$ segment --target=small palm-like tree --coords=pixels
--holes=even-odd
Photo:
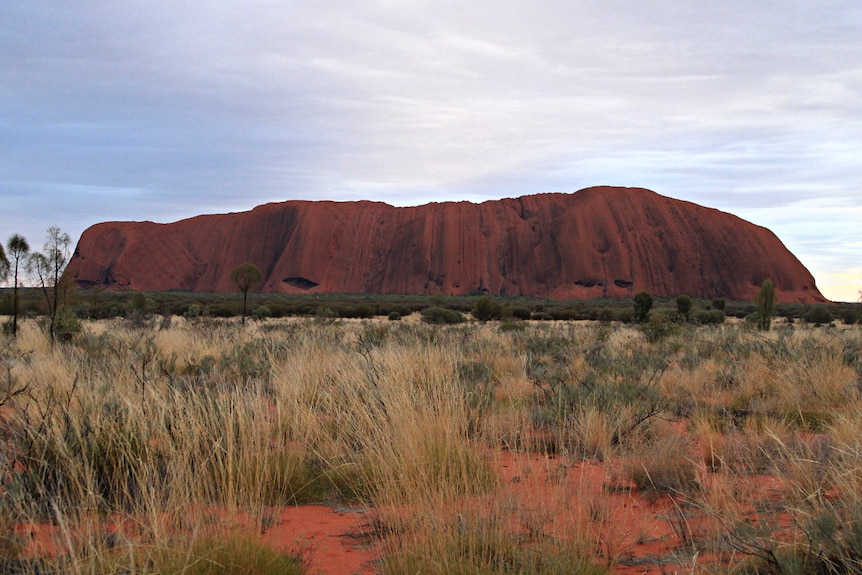
[[[8,273],[10,265],[10,263],[3,248],[2,244],[0,244],[0,281],[4,281],[8,277]]]
[[[254,288],[262,279],[262,275],[258,267],[251,263],[243,263],[231,272],[231,280],[243,294],[242,320],[242,324],[245,324],[247,304],[247,295],[249,290]]]
[[[17,334],[17,324],[19,305],[19,295],[18,290],[19,286],[18,277],[19,268],[22,260],[26,262],[26,258],[29,254],[30,248],[28,243],[24,237],[16,233],[11,236],[7,243],[7,248],[9,256],[12,260],[12,264],[14,280],[13,303],[13,313],[12,334],[14,338]]]

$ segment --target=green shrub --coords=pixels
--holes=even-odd
[[[413,313],[413,309],[405,305],[395,305],[390,307],[390,312],[393,311],[399,313],[402,318],[410,315]]]
[[[401,318],[407,317],[413,313],[413,309],[407,305],[401,304],[394,304],[380,303],[377,305],[376,314],[378,316],[384,316],[388,317],[391,313],[395,312],[399,314]]]
[[[511,308],[512,318],[520,320],[529,320],[531,317],[531,312],[529,308],[522,306],[514,306]]]
[[[695,310],[690,316],[690,320],[694,323],[704,325],[720,324],[725,322],[725,316],[724,312],[718,309],[711,309],[709,310]]]
[[[281,318],[288,315],[288,310],[287,306],[283,304],[274,303],[266,305],[271,311],[271,317],[276,318]]]
[[[71,341],[74,337],[81,333],[83,328],[80,320],[75,314],[68,310],[66,310],[57,315],[54,325],[54,331],[55,335],[59,341],[67,342]]]
[[[806,323],[819,325],[831,323],[834,319],[832,314],[826,305],[822,304],[815,304],[804,314],[803,319]]]
[[[401,314],[397,311],[390,311],[388,315],[388,320],[391,321],[400,321],[402,318]]]
[[[676,300],[676,305],[678,314],[688,320],[692,305],[692,300],[690,296],[686,295],[679,295]]]
[[[204,310],[200,305],[196,304],[191,304],[187,309],[182,315],[187,320],[194,320],[200,317],[204,314]]]
[[[140,292],[133,292],[130,302],[130,308],[132,311],[136,311],[142,314],[150,313],[151,308],[150,302],[144,293]]]
[[[458,324],[466,321],[466,318],[458,311],[440,307],[430,307],[422,310],[421,314],[423,322],[431,324]]]
[[[366,304],[358,304],[354,309],[354,317],[362,319],[369,319],[375,317],[375,312],[374,308]]]
[[[505,320],[500,326],[500,330],[505,332],[514,331],[524,331],[528,325],[522,320]]]
[[[753,328],[758,326],[761,324],[761,320],[759,312],[755,311],[744,316],[744,321],[747,327]]]
[[[854,307],[849,309],[845,309],[841,314],[841,318],[842,322],[846,325],[852,325],[859,322],[859,313]]]
[[[590,319],[605,322],[610,322],[614,320],[614,309],[606,307],[602,307],[600,308],[595,308],[591,309],[588,316]]]
[[[493,319],[501,320],[502,310],[502,306],[486,295],[477,300],[472,312],[473,317],[480,321],[487,321]]]
[[[576,320],[580,318],[580,314],[579,310],[571,308],[551,308],[546,311],[552,316],[552,319],[559,321]]]
[[[431,307],[446,307],[448,303],[448,299],[445,295],[438,293],[439,294],[434,294],[429,297],[429,302],[431,305]]]
[[[267,305],[263,305],[258,307],[253,311],[252,315],[252,319],[259,321],[265,320],[267,318],[272,317],[272,311]]]
[[[314,313],[315,319],[319,323],[331,323],[340,316],[335,312],[332,308],[325,306],[321,306],[316,308]]]
[[[656,316],[651,318],[647,322],[640,324],[640,329],[644,334],[649,342],[654,343],[664,339],[675,333],[678,327],[668,316]]]
[[[634,307],[630,306],[625,307],[615,311],[614,316],[615,321],[618,321],[624,323],[630,323],[634,322],[635,316],[635,312]]]
[[[636,322],[645,323],[649,317],[649,313],[653,305],[653,299],[650,293],[645,291],[641,291],[634,296],[634,309]]]
[[[236,307],[234,304],[225,302],[226,303],[216,303],[212,304],[207,307],[207,313],[209,316],[221,318],[230,318],[238,315]]]

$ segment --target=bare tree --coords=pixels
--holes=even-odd
[[[24,237],[16,233],[11,236],[7,242],[7,248],[9,255],[12,259],[14,271],[13,312],[12,333],[13,337],[17,336],[17,327],[19,308],[19,270],[22,259],[26,258],[29,254],[30,248],[28,243]]]
[[[27,266],[28,272],[35,277],[45,297],[48,308],[50,323],[49,331],[52,344],[54,343],[56,322],[60,297],[61,278],[69,259],[69,247],[71,240],[68,234],[62,232],[58,226],[54,225],[48,228],[46,241],[43,247],[44,253],[34,252],[28,257]]]

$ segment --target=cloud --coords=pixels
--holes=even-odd
[[[849,2],[691,2],[612,0],[471,3],[439,2],[169,2],[162,0],[109,3],[86,0],[67,7],[45,0],[0,5],[0,194],[15,204],[0,220],[0,229],[58,223],[76,235],[87,225],[110,218],[168,221],[205,212],[247,209],[259,203],[289,199],[375,199],[398,204],[461,199],[487,199],[602,184],[646,186],[664,194],[760,218],[764,209],[797,210],[804,217],[775,221],[779,238],[802,238],[813,225],[811,213],[838,222],[832,229],[851,228],[855,211],[818,212],[810,203],[837,201],[859,208],[862,105],[862,9]],[[844,236],[827,244],[843,246],[845,267],[855,252]]]

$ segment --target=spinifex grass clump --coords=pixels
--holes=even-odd
[[[323,413],[333,424],[326,427],[331,434],[321,442],[341,447],[343,464],[354,466],[361,482],[359,489],[361,496],[379,504],[399,504],[450,496],[483,492],[494,484],[493,475],[469,436],[471,410],[465,389],[456,374],[460,352],[453,348],[455,341],[447,336],[420,348],[399,345],[397,333],[391,344],[383,347],[364,347],[357,353],[344,354],[352,375],[332,389]]]
[[[703,328],[675,354],[682,369],[670,371],[664,380],[663,392],[670,397],[675,408],[680,414],[709,413],[726,419],[731,426],[739,426],[750,417],[781,419],[798,428],[814,431],[829,423],[836,413],[859,400],[858,373],[852,359],[853,342],[858,337],[849,332],[830,334],[820,330],[789,330],[784,328],[765,334],[725,326],[720,328]]]
[[[188,575],[300,575],[309,572],[305,559],[300,552],[286,553],[267,547],[251,534],[235,533],[209,535],[190,542],[184,542],[172,548],[154,550],[150,558],[147,571],[154,574],[181,573]]]
[[[612,449],[636,447],[646,439],[651,421],[666,410],[666,402],[659,390],[658,383],[667,365],[665,358],[658,354],[632,330],[612,338],[609,327],[571,329],[568,334],[550,332],[544,338],[533,334],[521,339],[526,353],[526,374],[540,392],[534,407],[534,424],[549,431],[548,449],[578,453],[586,457],[604,458]]]
[[[548,537],[531,538],[511,522],[508,512],[493,508],[487,509],[466,509],[457,513],[432,511],[425,514],[407,531],[393,535],[387,540],[385,557],[380,568],[384,575],[405,575],[424,572],[430,575],[470,575],[477,574],[500,575],[600,575],[608,573],[607,568],[599,565],[591,557],[592,551],[584,540],[564,542]]]

